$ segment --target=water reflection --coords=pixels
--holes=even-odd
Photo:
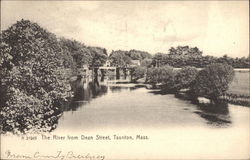
[[[204,118],[207,122],[207,124],[219,127],[226,127],[230,125],[232,123],[231,120],[230,113],[229,115],[228,103],[222,101],[215,104],[209,103],[198,103],[200,102],[196,99],[195,99],[188,94],[184,93],[180,93],[182,94],[175,94],[175,97],[180,99],[185,100],[191,101],[192,104],[196,105],[196,107],[198,111],[194,111],[194,113],[198,114],[201,118]]]
[[[53,117],[48,117],[44,116],[43,122],[45,122],[48,131],[51,131],[58,127],[58,121],[64,111],[73,111],[63,114],[64,118],[60,120],[63,121],[64,125],[60,124],[62,128],[74,127],[77,128],[82,126],[87,127],[99,126],[101,127],[110,125],[125,126],[143,126],[147,123],[153,126],[161,125],[165,126],[176,125],[185,125],[200,124],[204,125],[204,121],[210,126],[223,127],[227,127],[231,125],[232,121],[228,107],[228,103],[210,104],[193,103],[187,94],[174,95],[164,93],[158,90],[147,90],[144,85],[136,84],[112,84],[108,83],[109,86],[99,83],[98,79],[91,80],[93,81],[83,79],[82,77],[78,77],[76,81],[72,85],[74,95],[69,104],[66,104],[64,108],[54,112]],[[94,105],[96,107],[86,107],[82,112],[72,112],[79,109],[79,107],[85,107],[92,100],[105,94],[109,93]],[[75,122],[77,121],[81,122],[81,125]],[[96,116],[92,117],[94,113]]]
[[[136,85],[130,88],[130,90],[135,90],[139,88],[146,88],[146,86],[142,84],[137,84],[139,85]]]
[[[95,79],[92,81],[88,81],[81,79],[83,78],[78,78],[75,83],[72,87],[74,91],[74,96],[70,103],[65,107],[65,111],[69,111],[70,110],[74,111],[77,110],[78,107],[82,106],[90,101],[91,101],[92,98],[95,98],[103,95],[107,93],[107,86],[105,85],[100,85],[99,81],[96,79]]]
[[[118,93],[122,91],[122,89],[130,89],[127,87],[124,88],[123,86],[123,88],[119,86],[110,86],[109,88],[112,93],[114,93],[118,92]]]
[[[145,85],[143,85],[137,84],[139,85],[129,86],[130,87],[124,86],[109,86],[110,91],[113,93],[117,93],[121,92],[125,90],[131,91],[135,90],[139,88],[145,88]],[[115,83],[118,84],[127,84],[125,83]]]
[[[187,100],[191,101],[192,104],[196,105],[196,109],[197,107],[198,111],[193,111],[201,117],[204,118],[207,122],[207,124],[220,127],[226,127],[230,125],[232,123],[231,120],[230,113],[229,115],[228,103],[224,102],[219,102],[215,104],[209,103],[198,103],[200,102],[196,99],[195,99],[187,94],[183,93],[184,94],[176,94],[175,97],[183,100]]]
[[[207,122],[207,124],[210,124],[215,126],[224,127],[229,126],[232,122],[231,123],[231,118],[229,113],[228,104],[224,102],[219,102],[221,103],[213,104],[210,103],[206,104],[198,104],[197,107],[198,111],[193,112],[197,114],[201,117],[204,118]]]
[[[232,123],[231,120],[230,113],[229,115],[228,103],[224,102],[219,102],[215,104],[209,103],[198,103],[200,102],[196,99],[195,99],[188,94],[186,93],[177,93],[179,94],[175,94],[175,97],[182,100],[186,100],[189,101],[196,106],[196,111],[193,112],[199,115],[199,116],[207,121],[207,124],[219,127],[226,127],[230,125]],[[153,91],[150,93],[164,95],[168,94],[161,91]],[[188,110],[188,108],[184,108],[184,110]]]

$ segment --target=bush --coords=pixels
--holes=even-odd
[[[230,82],[232,82],[234,75],[234,71],[232,66],[225,64],[219,63],[215,63],[217,64],[212,64],[208,66],[204,69],[199,72],[197,76],[195,81],[195,85],[192,88],[192,89],[196,96],[203,96],[209,98],[213,101],[215,102],[218,100],[219,96],[223,95],[228,90]]]
[[[147,83],[154,84],[155,84],[159,83],[158,79],[157,75],[158,77],[158,68],[148,68],[147,73],[147,78],[146,76],[147,82]]]
[[[0,108],[1,128],[1,132],[10,131],[14,131],[18,128],[22,133],[32,128],[29,126],[45,126],[52,122],[52,118],[53,114],[47,114],[49,113],[53,113],[61,107],[62,103],[66,101],[67,97],[71,96],[70,86],[65,77],[63,69],[63,52],[56,37],[42,28],[37,24],[26,20],[21,20],[6,30],[1,33],[1,57],[2,57],[0,65],[1,74],[0,81],[1,88]],[[13,124],[9,127],[3,126],[7,124]],[[43,125],[38,125],[38,121]],[[44,120],[41,116],[45,116]]]
[[[135,66],[137,67],[132,68],[131,75],[131,81],[136,82],[137,80],[145,77],[146,69],[145,67]]]
[[[147,82],[154,85],[159,84],[161,84],[163,87],[163,89],[172,89],[174,81],[174,72],[172,67],[168,66],[162,66],[164,67],[154,68],[149,68],[147,74]]]
[[[187,66],[189,67],[185,67],[178,71],[177,72],[174,79],[174,87],[178,92],[181,89],[190,89],[194,82],[196,78],[198,71],[195,67],[191,67]]]

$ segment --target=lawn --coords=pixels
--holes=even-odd
[[[230,89],[229,87],[228,93],[238,94],[245,95],[249,96],[250,93],[249,74],[250,73],[248,69],[248,72],[247,70],[243,71],[236,70],[235,72],[235,76],[233,81],[230,85]]]

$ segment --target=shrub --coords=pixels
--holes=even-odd
[[[158,79],[157,75],[158,77],[158,69],[156,68],[148,68],[147,73],[147,78],[146,78],[148,83],[152,84],[156,84],[159,83]]]
[[[225,64],[219,63],[215,63],[217,64],[212,64],[208,66],[199,72],[197,76],[195,81],[195,85],[192,88],[192,89],[196,96],[203,96],[209,98],[213,101],[215,102],[218,100],[219,96],[223,95],[228,90],[230,82],[232,82],[234,75],[234,71],[232,66]]]
[[[142,78],[146,77],[145,76],[146,70],[146,68],[144,67],[137,66],[133,68],[131,72],[131,80],[135,82],[139,79]]]
[[[162,66],[164,67],[154,68],[149,68],[147,74],[147,82],[153,84],[153,85],[157,84],[161,84],[163,87],[163,89],[171,89],[173,87],[174,77],[174,72],[172,67],[168,66]]]
[[[174,87],[177,91],[181,89],[189,89],[193,84],[197,75],[198,71],[195,67],[191,67],[187,66],[189,67],[185,67],[178,71],[177,72],[174,79]]]

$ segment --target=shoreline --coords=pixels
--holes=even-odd
[[[227,93],[223,96],[221,96],[221,100],[226,102],[232,104],[238,105],[246,107],[250,107],[250,97],[245,95],[235,94],[231,93]]]

